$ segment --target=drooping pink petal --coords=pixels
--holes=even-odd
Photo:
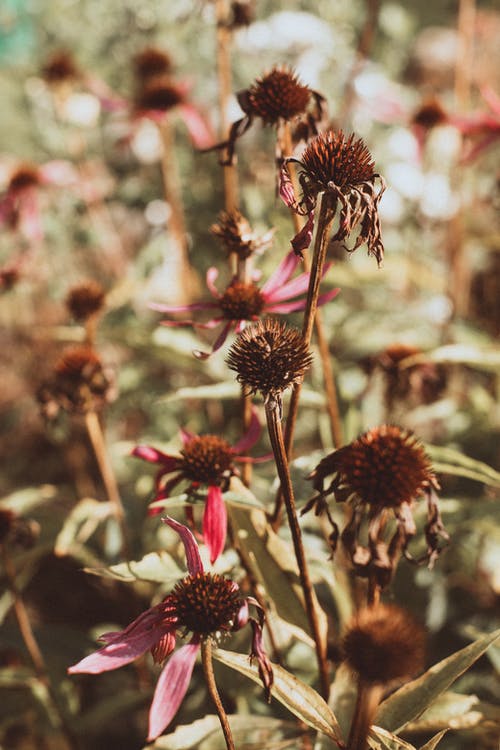
[[[148,307],[153,310],[164,313],[172,314],[195,311],[200,310],[213,309],[219,306],[216,303],[208,301],[206,302],[194,303],[185,305],[175,306],[166,305],[159,303],[148,303]]]
[[[160,464],[165,474],[166,473],[176,470],[178,465],[179,458],[165,453],[151,446],[141,444],[134,447],[131,453],[132,456],[145,460],[151,463]]]
[[[304,298],[300,300],[296,300],[292,302],[283,302],[268,306],[265,307],[265,313],[274,313],[287,314],[292,312],[299,311],[304,309],[306,305],[306,299]]]
[[[257,411],[252,407],[250,423],[246,432],[238,442],[232,447],[234,452],[237,454],[241,454],[246,452],[253,447],[260,437],[261,431],[261,424],[258,417]]]
[[[171,657],[160,675],[155,691],[149,714],[149,726],[148,741],[154,740],[164,731],[175,715],[187,691],[192,674],[197,654],[200,646],[198,640],[193,640],[188,644],[182,647]]]
[[[197,358],[202,360],[207,359],[214,353],[220,349],[225,342],[230,331],[234,324],[234,321],[229,321],[224,327],[213,345],[211,352],[204,352],[200,350],[193,350],[193,355]]]
[[[309,286],[310,272],[304,272],[292,280],[266,295],[266,301],[273,303],[290,300],[306,292]],[[332,262],[324,263],[321,279],[324,277],[332,265]],[[288,254],[296,258],[298,264],[299,259],[292,251]]]
[[[286,160],[280,170],[279,181],[279,193],[281,198],[287,207],[292,208],[296,205],[296,197],[294,193],[293,185],[287,168]]]
[[[319,307],[320,306],[335,298],[339,294],[341,290],[340,288],[335,288],[325,293],[320,295],[319,295],[317,303]]]
[[[220,487],[211,485],[208,488],[207,499],[205,503],[205,507],[202,524],[204,540],[209,549],[210,555],[210,561],[212,565],[224,549],[227,531],[227,512]]]
[[[285,283],[286,283],[296,269],[300,259],[292,252],[289,252],[282,260],[275,271],[271,275],[265,284],[261,288],[261,293],[268,298]]]
[[[215,282],[218,277],[219,273],[217,267],[211,267],[207,270],[206,277],[206,281],[207,287],[214,298],[218,299],[220,298],[220,294],[215,286]]]
[[[168,327],[190,327],[209,330],[215,328],[220,325],[220,324],[225,318],[219,317],[210,320],[204,323],[191,320],[179,321],[161,321],[160,325]]]
[[[95,674],[116,669],[131,662],[153,647],[166,632],[175,628],[175,619],[170,618],[157,607],[144,613],[132,623],[123,631],[115,633],[107,633],[102,638],[109,641],[104,647],[86,657],[76,664],[68,669],[68,673],[90,673]]]
[[[187,443],[189,443],[195,436],[196,438],[195,434],[190,431],[185,429],[186,428],[181,428],[180,431],[181,439],[184,447]]]
[[[189,574],[192,576],[205,572],[203,566],[197,543],[192,533],[187,527],[168,516],[161,519],[165,523],[178,533],[184,545],[186,556],[187,566]]]
[[[191,139],[195,147],[199,149],[207,148],[214,142],[214,135],[207,120],[197,109],[194,105],[187,103],[179,105],[179,111],[183,119]]]

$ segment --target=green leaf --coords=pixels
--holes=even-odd
[[[445,735],[448,731],[448,729],[444,729],[438,733],[426,743],[419,748],[419,750],[435,750],[435,749],[440,741]]]
[[[405,359],[401,364],[403,368],[430,361],[441,363],[458,363],[467,365],[481,370],[497,372],[500,367],[500,348],[496,347],[476,346],[468,344],[452,344],[439,347],[433,351],[414,355]]]
[[[437,731],[446,728],[460,729],[469,728],[480,723],[484,718],[478,697],[474,695],[465,695],[448,691],[440,696],[418,719],[407,726],[407,732],[424,732]]]
[[[454,449],[446,447],[426,444],[425,448],[433,463],[433,467],[436,472],[444,473],[469,478],[493,487],[500,487],[500,473],[485,463],[469,457]]]
[[[257,509],[249,511],[233,506],[229,510],[231,520],[235,533],[235,540],[246,562],[257,578],[264,586],[279,616],[310,634],[309,620],[305,609],[299,573],[293,549],[289,543],[279,537],[268,524],[265,513]],[[325,638],[327,628],[326,615],[316,601],[316,608],[321,633]]]
[[[376,718],[376,723],[384,728],[397,732],[404,728],[409,722],[417,718],[426,709],[444,692],[450,687],[452,683],[483,655],[490,645],[500,637],[500,628],[494,632],[482,637],[433,666],[417,679],[405,685],[394,693],[381,704]]]
[[[101,523],[102,523],[112,516],[112,509],[109,503],[105,502],[100,502],[91,498],[84,498],[78,502],[68,515],[56,539],[54,551],[56,555],[64,556],[70,554],[74,551],[75,546],[80,547],[89,539]]]
[[[273,664],[274,682],[270,692],[277,700],[302,721],[336,741],[340,740],[340,729],[334,713],[320,695],[310,686],[300,681],[293,675],[280,666]],[[213,654],[216,659],[227,666],[236,670],[260,685],[262,685],[257,666],[250,664],[248,656],[220,649],[216,649]]]
[[[176,581],[183,577],[185,574],[177,565],[171,556],[166,551],[159,551],[146,554],[140,561],[129,561],[107,567],[85,568],[85,572],[99,576],[127,582],[142,581],[161,583]]]

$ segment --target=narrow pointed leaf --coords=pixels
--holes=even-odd
[[[369,747],[373,750],[417,750],[414,746],[398,737],[392,733],[377,726],[372,726],[368,740]]]
[[[449,731],[446,729],[441,731],[432,738],[426,743],[419,748],[419,750],[435,750],[440,741],[445,735]]]
[[[177,565],[169,554],[162,550],[146,554],[141,560],[121,563],[107,567],[93,567],[85,568],[85,572],[106,578],[110,578],[122,581],[132,582],[138,580],[163,583],[178,580],[184,576],[183,572]]]
[[[441,446],[437,446],[426,444],[426,450],[433,462],[433,467],[437,472],[466,477],[491,486],[496,487],[500,487],[500,473],[484,462],[474,459],[452,448]]]
[[[340,729],[334,714],[322,697],[312,688],[278,665],[273,664],[274,682],[270,692],[277,700],[302,721],[336,741],[340,740]],[[257,666],[250,664],[249,658],[245,655],[219,649],[214,651],[214,658],[231,668],[243,674],[258,684],[262,684],[259,675]]]
[[[433,666],[418,678],[400,688],[381,704],[376,719],[376,724],[396,733],[404,728],[408,723],[416,718],[453,684],[453,682],[483,655],[490,645],[500,637],[500,628],[494,632],[482,637]]]

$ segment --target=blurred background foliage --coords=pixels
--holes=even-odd
[[[150,122],[134,132],[124,110],[105,109],[88,80],[103,82],[120,98],[134,95],[132,57],[146,46],[162,47],[173,59],[176,79],[190,83],[190,97],[218,129],[214,6],[204,1],[4,0],[0,9],[0,187],[19,164],[68,160],[79,171],[79,191],[51,186],[41,190],[43,241],[32,254],[19,234],[4,226],[0,235],[0,270],[22,261],[17,282],[0,290],[0,401],[3,504],[40,524],[35,546],[15,552],[19,580],[47,663],[82,735],[84,749],[142,748],[152,677],[145,665],[75,682],[63,675],[108,625],[126,625],[158,592],[158,583],[130,582],[84,574],[81,569],[119,562],[111,533],[103,547],[102,527],[87,535],[81,531],[96,509],[87,505],[68,530],[67,519],[80,501],[104,498],[97,466],[79,420],[60,419],[48,429],[39,415],[35,395],[64,345],[83,340],[82,327],[71,322],[64,301],[70,287],[83,279],[97,278],[107,290],[107,308],[98,332],[97,348],[116,379],[117,397],[106,410],[107,441],[132,531],[132,560],[173,543],[145,512],[153,490],[152,471],[128,456],[137,442],[174,448],[180,426],[239,439],[237,392],[220,355],[202,364],[190,355],[200,341],[188,330],[161,329],[147,302],[173,303],[205,295],[204,273],[214,263],[229,278],[219,243],[209,230],[225,201],[217,156],[194,151],[181,118],[175,116],[175,151],[189,240],[189,279],[179,276],[178,256],[169,232],[156,131]],[[389,187],[380,206],[386,255],[382,270],[360,249],[354,256],[332,246],[335,263],[324,284],[343,290],[323,312],[334,358],[346,441],[384,420],[413,429],[428,444],[433,459],[449,468],[441,475],[443,517],[453,542],[432,571],[401,564],[392,596],[425,619],[430,634],[429,663],[499,625],[500,566],[499,475],[500,441],[499,372],[500,264],[498,140],[468,159],[461,158],[481,139],[463,135],[448,121],[418,132],[414,114],[436,97],[446,112],[462,117],[487,110],[485,86],[500,94],[500,15],[495,2],[383,2],[352,0],[277,3],[257,0],[252,24],[235,31],[233,46],[234,91],[245,88],[274,64],[289,63],[306,83],[326,95],[332,123],[363,137]],[[0,599],[2,626],[0,685],[0,734],[5,750],[63,746],[28,666],[6,593]],[[256,125],[237,144],[242,209],[258,234],[276,227],[274,247],[257,261],[265,278],[288,250],[292,229],[288,213],[276,196],[273,131]],[[469,714],[439,745],[450,750],[496,747],[499,651],[485,657],[453,687],[457,693],[476,697],[487,719],[479,728]],[[321,373],[314,371],[308,381],[297,433],[295,470],[300,504],[311,494],[304,477],[332,446],[321,391]],[[229,710],[266,713],[257,691],[235,673],[220,669],[220,685]],[[40,73],[52,53],[67,49],[86,77],[54,92]],[[210,711],[202,688],[190,691],[177,720],[184,725]],[[254,477],[254,493],[264,506],[273,499],[273,467],[263,464]],[[273,736],[299,743],[289,714],[273,708]],[[286,665],[310,680],[310,653],[294,645]],[[308,519],[309,545],[320,566],[328,565],[312,519]],[[397,344],[407,346],[404,370],[387,350]],[[260,740],[242,728],[242,742],[270,742],[265,723]],[[474,10],[471,23],[459,26],[459,10]],[[333,618],[338,626],[343,619],[340,593]],[[241,116],[235,99],[229,119]],[[454,449],[455,460],[438,448]],[[333,594],[324,583],[326,602]]]

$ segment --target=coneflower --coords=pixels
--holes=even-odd
[[[275,229],[269,229],[263,236],[258,236],[253,230],[245,216],[239,210],[235,209],[231,211],[224,211],[220,212],[217,222],[211,225],[210,230],[221,242],[228,256],[235,254],[239,260],[244,261],[254,254],[260,254],[271,245]]]
[[[101,284],[94,280],[89,280],[80,283],[72,287],[69,291],[66,297],[65,304],[73,318],[78,321],[85,321],[90,317],[101,311],[105,302],[105,292]]]

